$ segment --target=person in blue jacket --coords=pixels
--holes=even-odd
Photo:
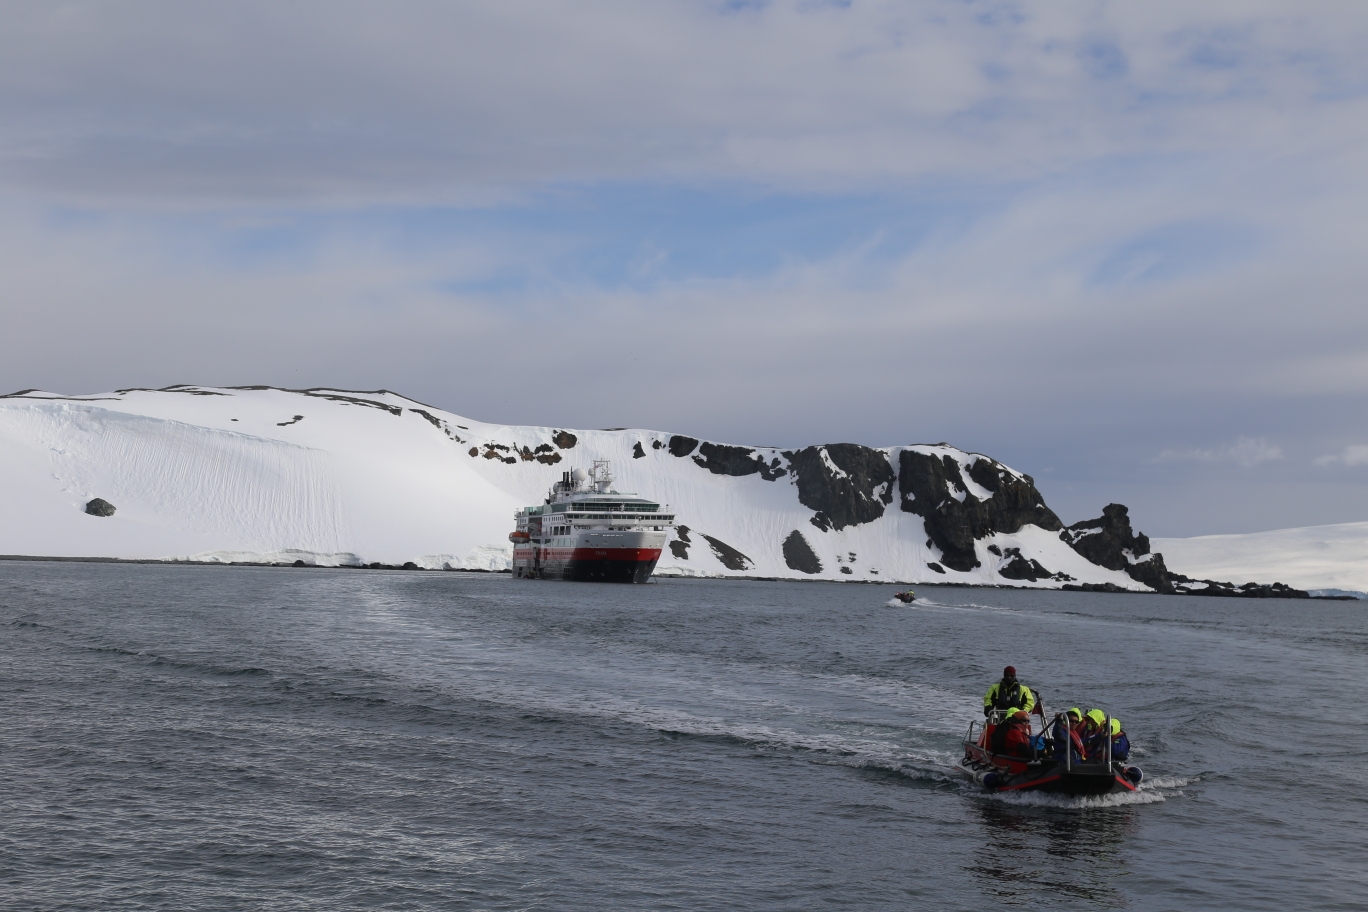
[[[1066,743],[1070,747],[1072,754],[1072,763],[1080,763],[1086,753],[1080,733],[1083,720],[1082,710],[1075,707],[1056,716],[1051,732],[1054,759],[1063,761]]]
[[[1110,721],[1112,746],[1111,751],[1113,761],[1125,762],[1128,758],[1130,747],[1128,738],[1121,725],[1120,720],[1113,717]]]

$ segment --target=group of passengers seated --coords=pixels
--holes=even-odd
[[[1112,761],[1127,761],[1129,753],[1129,742],[1119,720],[1095,708],[1086,713],[1075,707],[1057,715],[1048,733],[1031,734],[1030,716],[1033,709],[1040,713],[1034,692],[1017,680],[1015,667],[1007,666],[1000,682],[995,682],[984,696],[984,715],[990,720],[985,732],[985,745],[994,754],[1030,759],[1045,757],[1063,761],[1068,750],[1071,763],[1098,762],[1107,760],[1109,743]]]

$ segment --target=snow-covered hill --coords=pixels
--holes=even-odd
[[[1366,593],[1368,589],[1368,522],[1288,529],[1250,534],[1204,536],[1185,539],[1154,539],[1153,545],[1164,554],[1169,569],[1195,578],[1276,580],[1300,589]]]
[[[610,458],[619,488],[669,502],[682,525],[660,562],[659,573],[857,580],[958,582],[1052,587],[1085,583],[1145,590],[1128,571],[1099,566],[1061,537],[1061,525],[1028,478],[986,457],[942,445],[873,449],[846,443],[789,450],[729,446],[651,430],[580,430],[483,424],[388,392],[182,387],[70,397],[31,391],[0,398],[0,554],[326,564],[413,563],[426,568],[504,569],[511,553],[507,538],[517,508],[539,502],[562,471]],[[112,517],[88,515],[85,506],[97,496],[115,506]],[[1074,539],[1102,540],[1085,528]]]

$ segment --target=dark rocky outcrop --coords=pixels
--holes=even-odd
[[[1163,555],[1156,553],[1146,560],[1134,563],[1126,568],[1126,572],[1134,579],[1161,593],[1170,594],[1175,592],[1172,575],[1164,563]]]
[[[645,458],[645,453],[641,442],[637,441],[634,445],[633,452],[633,458]]]
[[[1133,533],[1126,506],[1114,503],[1106,506],[1101,517],[1076,523],[1061,531],[1060,538],[1084,558],[1095,564],[1112,570],[1125,572],[1133,578],[1159,592],[1170,595],[1175,591],[1171,576],[1165,565],[1161,553],[1142,561],[1136,560],[1150,554],[1150,543],[1146,535]]]
[[[720,562],[728,569],[736,571],[743,571],[749,569],[754,563],[750,558],[734,548],[719,540],[705,534],[700,533],[701,537],[705,539]]]
[[[933,562],[928,562],[927,567],[937,573],[944,574],[947,572],[939,563]]]
[[[1126,506],[1113,503],[1104,507],[1102,517],[1073,524],[1061,532],[1060,538],[1067,543],[1078,553],[1093,563],[1117,571],[1124,571],[1132,560],[1150,553],[1149,539],[1143,534],[1135,535],[1132,530]],[[1130,551],[1131,557],[1126,556],[1125,551]]]
[[[392,405],[360,397],[343,395],[336,392],[327,392],[312,389],[292,391],[306,395],[346,404],[365,406],[385,411],[396,416],[401,416],[404,410],[401,406]],[[270,387],[232,387],[236,389],[267,389]],[[377,393],[385,393],[385,390],[378,390]]]
[[[822,563],[799,530],[794,530],[783,542],[782,549],[785,562],[789,569],[808,574],[816,574],[822,572]]]
[[[89,501],[85,506],[85,513],[89,515],[100,517],[109,517],[114,515],[116,511],[116,507],[102,498],[96,497]]]
[[[652,442],[652,448],[657,450],[662,448],[663,446],[662,442],[658,439],[654,439]]]
[[[1104,583],[1096,583],[1066,584],[1061,587],[1063,590],[1070,591],[1100,592],[1121,593],[1130,591],[1110,582]]]
[[[1291,587],[1279,582],[1268,584],[1248,583],[1238,586],[1232,583],[1209,580],[1194,580],[1174,573],[1173,578],[1177,584],[1176,589],[1181,594],[1199,596],[1234,597],[1243,598],[1280,598],[1307,599],[1312,598],[1308,592]],[[1201,583],[1201,588],[1197,588],[1194,584]]]
[[[443,422],[426,410],[410,408],[409,411],[419,415],[435,427],[439,429],[443,429]]]
[[[565,430],[559,430],[553,435],[552,440],[556,446],[562,449],[569,449],[574,447],[577,443],[577,436]]]
[[[979,567],[974,541],[995,533],[1014,533],[1029,523],[1051,531],[1062,529],[1062,522],[1044,503],[1030,476],[1018,476],[994,461],[980,455],[969,469],[970,479],[993,493],[990,499],[980,500],[967,489],[957,461],[947,453],[941,457],[905,449],[900,455],[898,479],[902,510],[922,516],[930,539],[941,552],[944,565],[962,572]]]
[[[429,412],[423,409],[409,408],[410,412],[417,414],[441,431],[452,440],[458,443],[464,442],[460,437],[453,432],[446,422],[438,418]]]
[[[998,575],[1006,579],[1036,581],[1040,579],[1046,579],[1053,578],[1053,574],[1036,560],[1023,557],[1019,548],[1008,548],[1004,555],[1009,561],[998,570]]]
[[[772,481],[788,473],[780,465],[780,460],[775,458],[768,464],[758,452],[751,448],[716,444],[705,442],[698,447],[698,454],[693,457],[693,461],[713,473],[739,477],[758,473],[766,480]],[[672,437],[671,445],[673,453],[674,440]]]
[[[875,520],[883,515],[887,504],[892,503],[893,470],[884,451],[853,444],[830,444],[783,452],[795,477],[800,503],[817,512],[811,522],[824,531],[832,527],[837,530]]]
[[[291,420],[284,422],[277,423],[277,425],[282,427],[294,424],[304,419],[304,415],[295,414]]]
[[[668,442],[668,448],[671,455],[678,457],[683,457],[692,453],[699,443],[697,439],[681,435],[673,435]]]
[[[669,546],[674,557],[684,560],[688,560],[688,549],[692,544],[689,527],[681,524],[675,528],[675,534],[678,540],[670,541]]]

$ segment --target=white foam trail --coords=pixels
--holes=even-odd
[[[1098,796],[1069,796],[1047,793],[987,793],[984,797],[1008,804],[1025,807],[1047,807],[1056,809],[1085,811],[1164,802],[1167,798],[1163,793],[1138,791],[1117,793]]]

